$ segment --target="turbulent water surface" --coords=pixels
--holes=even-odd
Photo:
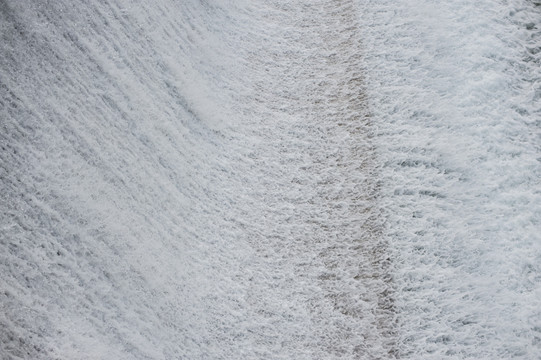
[[[435,0],[276,0],[158,1],[0,0],[0,358],[5,359],[539,359],[541,355],[541,5],[528,0],[439,1]]]

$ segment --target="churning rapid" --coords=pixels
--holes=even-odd
[[[0,0],[0,358],[7,359],[537,359],[541,358],[541,5],[529,0],[301,0],[138,1],[134,0]]]

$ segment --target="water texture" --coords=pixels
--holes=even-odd
[[[363,55],[370,108],[377,128],[374,142],[381,165],[381,196],[388,218],[386,236],[393,250],[395,290],[395,308],[400,317],[399,346],[402,358],[535,359],[541,357],[541,286],[541,238],[539,234],[541,214],[540,129],[540,10],[539,5],[526,1],[441,2],[437,1],[361,1],[360,22],[364,30]]]
[[[362,0],[258,1],[0,0],[0,358],[12,359],[538,359],[541,355],[541,240],[540,69],[540,5],[524,0],[467,2]]]

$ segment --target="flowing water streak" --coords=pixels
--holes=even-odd
[[[253,155],[256,172],[250,178],[263,180],[260,184],[251,184],[251,201],[263,204],[262,213],[256,213],[252,223],[250,243],[268,260],[276,277],[257,282],[257,292],[279,285],[280,297],[291,299],[296,304],[306,304],[311,331],[298,341],[306,344],[313,358],[344,357],[393,357],[393,304],[386,244],[381,241],[382,212],[378,202],[377,172],[374,164],[370,118],[364,104],[363,75],[359,70],[360,38],[354,2],[312,1],[305,4],[273,3],[263,7],[260,33],[251,41],[264,45],[247,56],[251,68],[267,73],[255,82],[254,97],[258,112],[251,125],[256,144]]]
[[[379,200],[371,121],[364,104],[363,75],[358,69],[360,36],[354,1],[261,2],[223,1],[53,1],[0,1],[2,41],[0,45],[1,140],[0,316],[2,356],[29,358],[179,358],[198,359],[227,358],[317,359],[334,358],[385,358],[395,356],[393,298],[386,245],[381,236],[383,218]]]
[[[470,359],[538,359],[541,355],[541,239],[539,232],[541,217],[540,97],[541,13],[538,3],[527,0],[441,1],[437,0],[358,0],[363,39],[367,97],[377,131],[374,141],[381,164],[381,198],[388,217],[385,234],[394,257],[395,306],[399,315],[398,347],[402,358],[419,359],[465,358]]]

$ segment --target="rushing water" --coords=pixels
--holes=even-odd
[[[541,153],[541,73],[540,69],[541,23],[541,7],[529,1],[406,1],[362,1],[361,16],[364,32],[363,53],[367,83],[367,96],[377,129],[374,142],[381,166],[381,196],[388,218],[386,235],[393,250],[395,293],[395,308],[400,318],[399,347],[404,358],[462,358],[487,359],[520,358],[535,359],[541,357]]]
[[[172,1],[0,0],[0,357],[8,359],[454,359],[539,358],[541,354],[541,208],[540,101],[541,7],[526,0],[435,1],[339,0],[286,1],[202,0]]]

